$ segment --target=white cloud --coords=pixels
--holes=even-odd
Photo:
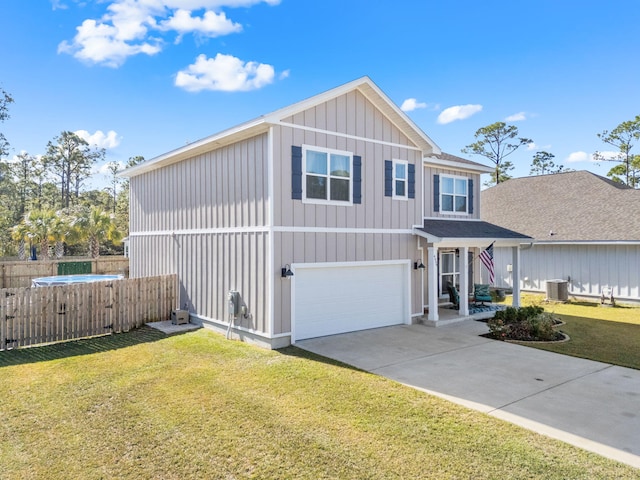
[[[620,157],[620,152],[610,151],[605,151],[597,152],[599,158],[597,158],[595,154],[590,154],[586,152],[582,151],[576,151],[578,152],[573,152],[567,157],[566,162],[570,163],[581,162],[598,162],[603,160],[606,161],[617,161]]]
[[[530,142],[532,143],[527,144],[527,150],[535,150],[537,151],[548,150],[553,146],[550,144],[542,146],[538,145],[534,142]]]
[[[426,108],[427,104],[423,102],[417,102],[417,99],[413,98],[409,98],[405,100],[404,101],[401,106],[401,110],[405,112],[409,112],[418,109]]]
[[[233,56],[218,53],[215,58],[207,58],[203,53],[197,57],[195,63],[190,65],[185,69],[178,72],[175,81],[175,85],[188,91],[195,92],[204,90],[223,91],[246,91],[260,88],[273,82],[275,74],[274,69],[271,65],[254,62],[245,62]]]
[[[115,162],[107,162],[95,168],[94,174],[106,175],[106,176],[110,177],[112,176],[112,172],[110,170],[110,164]],[[118,161],[114,163],[116,163],[118,167],[118,171],[121,171],[125,169],[125,165],[123,161]]]
[[[234,23],[227,18],[224,12],[218,13],[211,11],[206,11],[202,17],[194,17],[188,10],[178,9],[172,17],[160,23],[160,29],[166,31],[175,31],[179,33],[178,42],[184,34],[194,32],[202,36],[210,37],[214,37],[236,33],[242,31],[242,24]]]
[[[438,117],[437,123],[442,124],[447,124],[457,120],[462,120],[468,118],[482,110],[482,105],[476,104],[469,104],[463,105],[449,107],[442,111]]]
[[[278,5],[280,0],[112,0],[103,16],[98,19],[86,19],[76,28],[77,32],[73,40],[60,42],[57,52],[70,54],[82,61],[116,68],[120,66],[131,56],[140,54],[155,55],[163,49],[166,41],[158,36],[165,32],[174,32],[178,34],[178,41],[184,34],[191,33],[206,37],[220,36],[241,31],[243,26],[232,21],[220,10],[224,8],[247,7],[261,3],[272,5]],[[202,16],[193,16],[195,10],[205,10]],[[59,1],[53,5],[61,8]]]
[[[111,149],[117,147],[120,143],[121,140],[115,131],[111,130],[106,134],[100,130],[98,130],[92,134],[85,130],[79,130],[74,132],[77,136],[85,140],[90,146],[94,146],[100,148]]]
[[[506,117],[505,121],[510,122],[523,121],[527,119],[526,112],[519,112],[517,113]]]

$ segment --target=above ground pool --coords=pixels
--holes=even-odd
[[[78,275],[64,275],[44,277],[34,278],[32,281],[32,286],[36,287],[43,286],[54,286],[81,283],[87,283],[105,281],[120,280],[124,278],[123,275],[111,275],[89,274],[80,274]]]

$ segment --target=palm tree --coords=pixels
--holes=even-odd
[[[55,239],[55,231],[56,225],[59,221],[56,212],[50,209],[35,209],[27,213],[20,224],[13,228],[13,235],[15,239],[20,241],[23,246],[26,239],[32,242],[36,242],[40,243],[41,256],[45,258],[49,258],[49,242]]]
[[[27,240],[30,240],[28,229],[24,221],[21,221],[18,225],[14,226],[11,233],[13,239],[19,242],[18,249],[18,256],[19,260],[26,260],[26,255],[25,244]]]
[[[89,209],[82,210],[76,218],[75,225],[81,238],[89,241],[89,250],[92,258],[98,258],[100,243],[106,240],[110,240],[115,243],[119,243],[121,239],[121,234],[117,229],[113,217],[102,210],[94,206]]]

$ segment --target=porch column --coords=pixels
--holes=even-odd
[[[521,302],[520,301],[520,246],[512,247],[512,261],[513,295],[512,306],[519,307]]]
[[[469,282],[468,273],[468,247],[465,246],[459,249],[460,253],[459,261],[460,265],[460,287],[459,294],[460,298],[459,313],[462,316],[469,316],[468,289]]]
[[[428,296],[428,304],[429,306],[427,320],[436,322],[439,320],[438,305],[438,279],[437,256],[437,248],[431,246],[427,248],[427,252]]]

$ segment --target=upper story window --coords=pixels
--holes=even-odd
[[[393,198],[406,199],[408,198],[408,162],[400,160],[393,160]]]
[[[323,202],[343,204],[352,203],[352,169],[353,157],[351,153],[314,147],[303,146],[303,163],[302,167],[304,191],[304,200],[311,202]]]
[[[440,180],[440,204],[442,212],[457,213],[463,213],[465,214],[469,212],[469,198],[468,187],[469,183],[467,178],[441,175]]]

